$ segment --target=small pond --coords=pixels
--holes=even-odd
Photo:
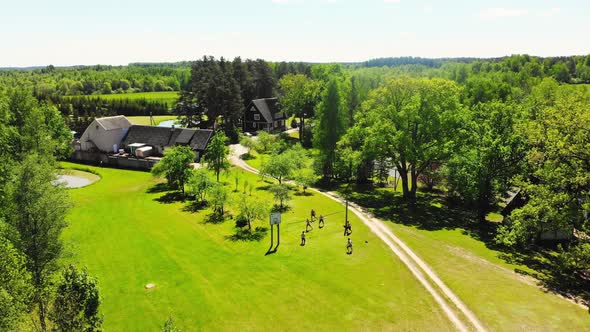
[[[181,127],[180,121],[175,119],[171,120],[167,120],[163,121],[158,124],[158,127],[164,127],[171,128],[172,126],[177,127]]]
[[[62,184],[67,188],[79,188],[87,186],[101,179],[98,175],[86,172],[75,170],[61,170],[59,175],[57,173],[56,180],[53,181],[53,185]]]

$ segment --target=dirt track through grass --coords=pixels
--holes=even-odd
[[[486,331],[485,327],[477,317],[459,298],[451,289],[447,287],[444,283],[429,266],[412,251],[406,244],[393,234],[391,230],[384,225],[382,221],[374,217],[358,206],[349,204],[349,209],[374,233],[392,250],[433,297],[440,306],[450,320],[456,327],[460,331],[466,331],[470,330],[467,326],[448,302],[461,312],[461,313],[469,322],[470,327],[478,331]],[[231,145],[231,151],[230,162],[239,167],[250,172],[258,174],[260,172],[246,163],[239,157],[246,152],[246,148],[239,145]],[[337,194],[333,192],[326,192],[313,188],[309,188],[344,205],[345,201]]]

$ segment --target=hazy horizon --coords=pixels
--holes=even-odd
[[[84,5],[72,0],[58,0],[48,3],[32,0],[8,4],[0,15],[0,37],[3,42],[0,48],[0,67],[66,66],[87,65],[126,65],[130,63],[191,61],[203,56],[257,58],[273,61],[314,62],[360,62],[376,58],[409,56],[427,58],[457,58],[461,57],[494,58],[518,53],[544,57],[553,56],[584,55],[590,53],[590,44],[586,43],[586,21],[590,14],[590,4],[580,0],[555,1],[551,0],[493,1],[474,2],[459,0],[438,1],[380,0],[357,1],[349,0],[255,0],[245,3],[232,0],[222,0],[214,2],[181,0],[171,0],[167,2],[133,0],[125,2],[110,0]]]

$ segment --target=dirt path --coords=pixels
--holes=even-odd
[[[476,316],[459,298],[451,289],[447,287],[434,271],[419,257],[380,220],[376,218],[369,212],[357,205],[349,203],[349,209],[374,233],[391,249],[408,268],[415,277],[426,289],[440,306],[450,320],[459,331],[468,331],[473,329],[477,331],[486,331],[486,329]],[[238,144],[230,146],[231,153],[229,158],[231,163],[245,170],[258,174],[258,170],[250,166],[239,157],[248,151],[246,148]],[[344,205],[345,203],[344,199],[335,192],[328,192],[310,188],[310,189]],[[461,318],[457,313],[457,309],[461,314]],[[464,324],[466,319],[469,324]]]

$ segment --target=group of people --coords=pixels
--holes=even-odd
[[[306,242],[306,233],[312,231],[313,229],[312,223],[316,221],[316,213],[314,209],[312,209],[310,214],[310,218],[306,219],[306,228],[301,234],[301,246],[305,246]],[[344,236],[349,236],[352,232],[352,227],[349,221],[347,219],[343,227],[344,227]],[[353,244],[352,246],[352,241],[350,237],[348,237],[347,242],[346,248],[347,250],[347,254],[352,254]],[[325,223],[323,215],[320,215],[318,221],[318,226],[320,229],[324,227]]]

